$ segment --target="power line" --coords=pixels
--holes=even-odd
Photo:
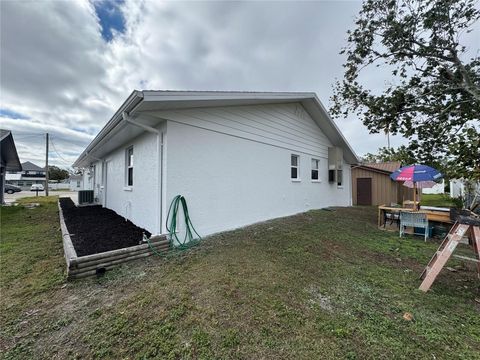
[[[52,136],[50,139],[50,143],[52,146],[52,148],[59,158],[63,160],[66,163],[64,164],[68,164],[69,168],[71,166],[71,162],[67,160],[61,155],[60,154],[57,149],[53,141],[53,140]]]

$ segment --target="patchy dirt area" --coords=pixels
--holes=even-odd
[[[199,246],[171,257],[149,257],[121,265],[102,276],[66,282],[61,234],[59,230],[57,198],[43,197],[38,199],[23,199],[18,204],[37,202],[41,205],[30,210],[20,206],[1,208],[0,247],[0,359],[215,359],[370,359],[374,358],[455,359],[479,359],[480,350],[480,287],[475,266],[453,258],[447,266],[458,271],[443,270],[428,293],[418,291],[420,273],[438,247],[438,243],[411,236],[399,238],[398,233],[377,230],[375,207],[336,208],[332,211],[318,210],[274,220],[206,238]],[[462,245],[461,251],[468,255],[472,251]],[[86,208],[87,213],[93,214],[92,208]]]
[[[148,236],[152,235],[147,231],[137,226],[109,209],[103,208],[99,206],[77,207],[70,198],[59,198],[60,203],[68,230],[70,234],[73,244],[78,256],[82,256],[104,252],[137,245],[142,239],[144,233]]]

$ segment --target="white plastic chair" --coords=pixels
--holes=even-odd
[[[400,238],[405,232],[405,227],[422,228],[424,229],[424,238],[427,242],[428,232],[428,219],[426,213],[418,212],[400,212]]]

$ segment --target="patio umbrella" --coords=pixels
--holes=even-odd
[[[418,165],[417,164],[403,167],[393,172],[390,176],[392,180],[397,181],[409,181],[413,183],[414,193],[414,207],[416,210],[416,192],[417,184],[421,182],[431,181],[435,181],[443,177],[441,173],[435,169],[425,165]]]
[[[420,189],[425,188],[431,188],[436,185],[437,185],[437,183],[433,181],[420,181],[416,183],[415,183],[411,181],[405,181],[403,184],[403,186],[405,186],[409,188],[413,188],[415,186]]]

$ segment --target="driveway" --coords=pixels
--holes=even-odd
[[[11,194],[4,193],[6,203],[12,203],[21,198],[28,197],[35,197],[37,192],[25,190],[23,191]],[[49,190],[49,196],[70,197],[77,205],[78,197],[78,193],[75,191],[62,190],[56,191]],[[45,196],[45,191],[39,191],[37,196]]]

